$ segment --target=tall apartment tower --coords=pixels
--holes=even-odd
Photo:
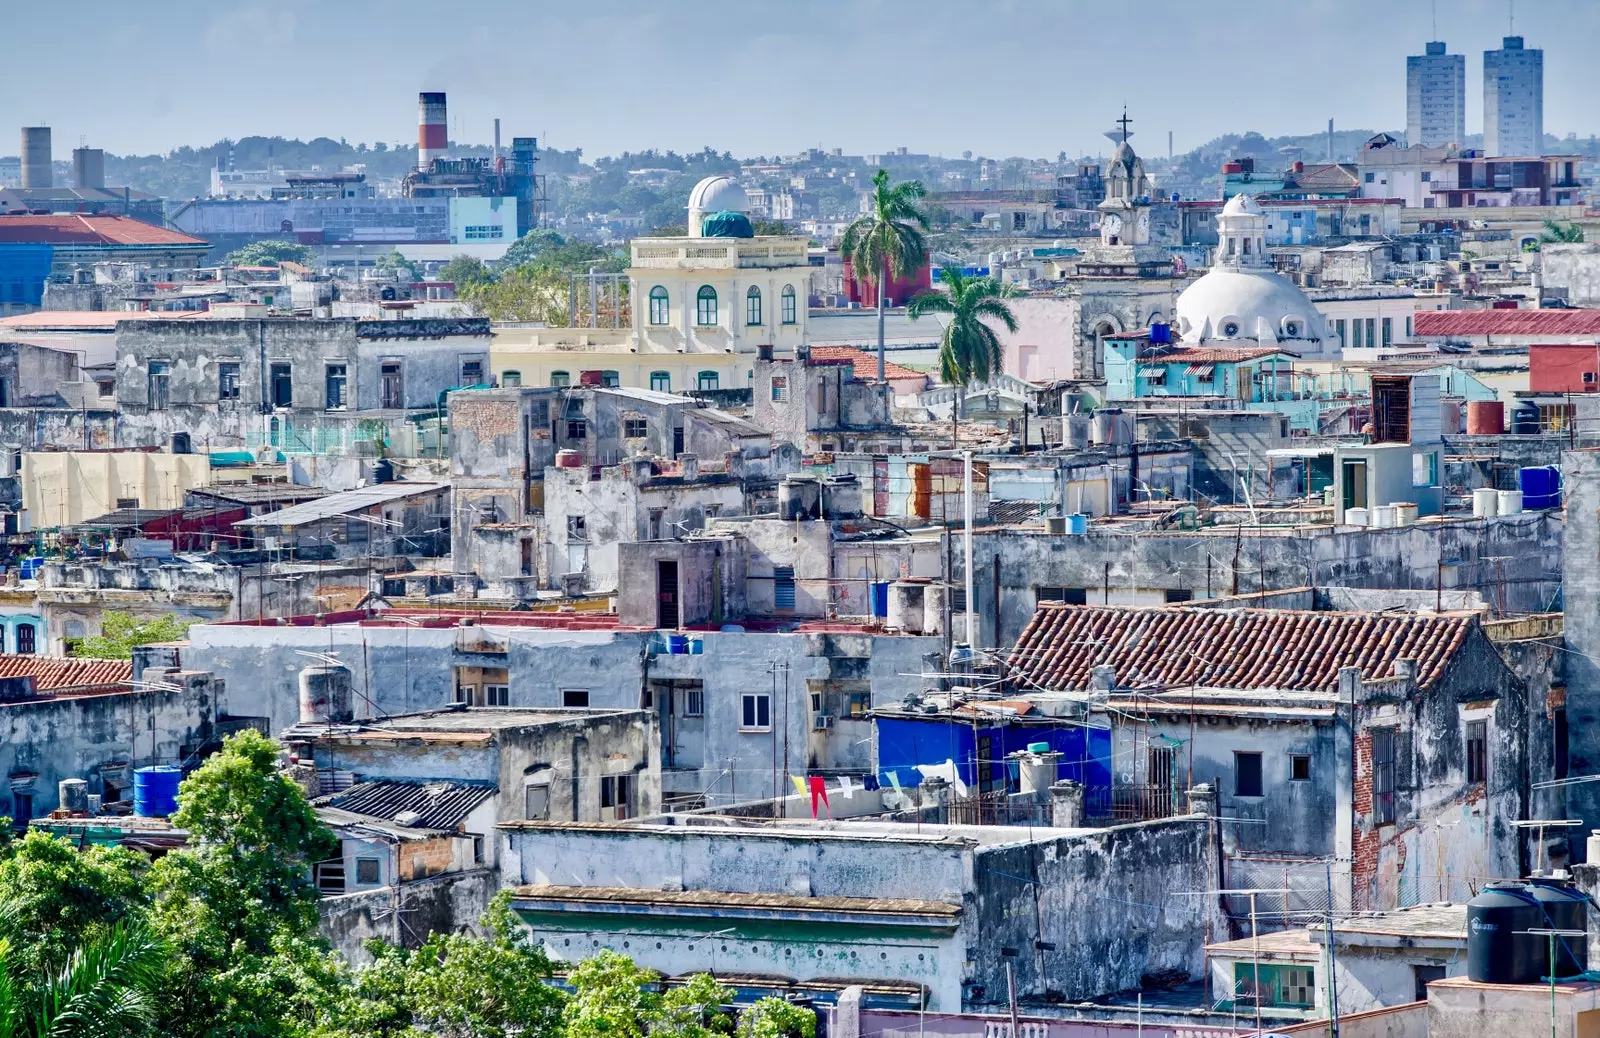
[[[1439,147],[1465,139],[1465,55],[1446,54],[1446,44],[1440,41],[1426,43],[1424,55],[1407,56],[1407,143],[1411,146]]]
[[[1541,49],[1525,49],[1522,36],[1504,37],[1502,48],[1484,53],[1484,153],[1490,157],[1515,156],[1537,156],[1543,153],[1543,55]]]

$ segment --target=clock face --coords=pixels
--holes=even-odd
[[[1105,234],[1115,235],[1121,232],[1123,224],[1122,218],[1119,215],[1111,214],[1104,217],[1102,226]]]

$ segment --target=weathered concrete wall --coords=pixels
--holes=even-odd
[[[1011,645],[1034,611],[1040,586],[1084,590],[1088,602],[1159,602],[1167,591],[1202,598],[1231,594],[1326,585],[1378,589],[1433,590],[1442,574],[1445,588],[1479,592],[1504,613],[1549,611],[1560,601],[1563,521],[1558,513],[1525,513],[1489,519],[1458,519],[1387,529],[1362,529],[1331,527],[1208,527],[1193,531],[1123,532],[1093,526],[1086,535],[1053,536],[1037,530],[982,531],[974,535],[976,602],[985,645]],[[954,581],[964,581],[964,553],[957,549],[953,559]],[[999,621],[997,634],[994,560],[999,557]]]
[[[1594,563],[1600,556],[1600,452],[1580,450],[1563,453],[1562,464],[1567,523],[1562,585],[1566,657],[1566,712],[1571,741],[1570,775],[1582,776],[1600,773],[1600,567]],[[1579,784],[1566,790],[1567,817],[1583,819],[1585,830],[1600,828],[1600,784]],[[1587,860],[1584,843],[1576,840],[1574,850],[1581,860]]]
[[[90,793],[105,794],[103,765],[121,764],[115,773],[130,800],[132,777],[127,764],[174,763],[214,739],[213,719],[227,712],[221,682],[194,681],[181,692],[149,691],[119,694],[27,700],[0,705],[0,773],[7,781],[0,785],[0,815],[18,816],[18,793],[31,794],[32,817],[42,816],[59,806],[57,782],[67,778],[87,778]]]
[[[1203,974],[1203,942],[1217,916],[1208,897],[1173,896],[1177,893],[1210,889],[1215,875],[1210,822],[1199,816],[1067,834],[1052,840],[978,848],[972,865],[976,896],[966,930],[975,940],[968,953],[974,964],[972,980],[985,988],[985,1002],[1004,1003],[1006,989],[1005,960],[998,952],[1002,946],[1018,949],[1014,962],[1019,992],[1034,997],[1060,995],[1070,1002],[1138,988],[1144,975],[1172,969],[1197,977]],[[1035,940],[1055,944],[1056,951],[1035,951]]]
[[[658,626],[661,588],[659,562],[677,563],[678,625],[719,624],[746,616],[748,545],[739,537],[718,536],[687,540],[629,542],[619,545],[619,571],[628,577],[620,582],[617,598],[619,619],[625,626]]]
[[[1193,485],[1196,493],[1216,503],[1242,502],[1248,495],[1263,501],[1271,496],[1270,466],[1265,451],[1289,445],[1288,419],[1276,413],[1247,411],[1212,411],[1201,409],[1149,411],[1141,409],[1137,414],[1137,434],[1140,440],[1188,440],[1194,447]]]
[[[1541,271],[1541,284],[1548,295],[1563,299],[1571,305],[1579,307],[1600,306],[1600,244],[1590,242],[1575,244],[1548,244],[1540,246],[1539,263]]]
[[[486,868],[466,872],[448,873],[401,885],[399,892],[399,912],[395,912],[396,891],[390,887],[324,898],[318,903],[320,933],[351,965],[365,965],[374,960],[364,943],[376,939],[414,949],[424,943],[430,934],[474,931],[495,888],[494,873]]]

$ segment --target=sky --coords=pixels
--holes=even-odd
[[[1163,154],[1169,129],[1180,153],[1231,130],[1304,135],[1327,127],[1403,129],[1405,57],[1433,37],[1430,0],[595,0],[384,0],[161,1],[80,0],[67,6],[17,5],[0,36],[0,98],[15,124],[51,124],[58,160],[81,141],[120,154],[156,152],[256,134],[414,143],[418,90],[448,92],[453,140],[489,142],[494,116],[502,119],[503,137],[535,135],[543,147],[582,148],[588,157],[649,148],[695,150],[707,145],[742,157],[838,147],[850,155],[892,150],[1005,157],[1095,153],[1126,103],[1140,152]],[[1583,102],[1600,94],[1598,0],[1520,0],[1515,30],[1544,51],[1546,132],[1600,133],[1600,114]],[[1439,36],[1467,59],[1468,133],[1481,131],[1482,55],[1508,33],[1508,0],[1437,0]],[[16,130],[0,126],[0,154],[13,151]]]

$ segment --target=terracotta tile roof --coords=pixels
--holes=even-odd
[[[106,246],[203,247],[209,244],[204,240],[121,215],[54,214],[50,215],[0,215],[0,243],[44,243],[62,245],[95,245]]]
[[[1049,691],[1086,689],[1093,665],[1114,666],[1119,687],[1204,685],[1217,688],[1334,691],[1340,667],[1356,666],[1366,681],[1392,677],[1394,660],[1408,658],[1417,660],[1417,681],[1424,688],[1437,681],[1473,626],[1473,617],[1462,615],[1391,615],[1297,611],[1146,608],[1041,603],[1016,644],[1012,672],[1025,684]]]
[[[132,665],[130,660],[111,660],[6,654],[0,654],[0,679],[32,675],[35,680],[35,690],[42,693],[66,690],[121,685],[131,681]]]
[[[1600,335],[1600,309],[1544,309],[1540,310],[1525,310],[1417,311],[1413,318],[1414,334],[1419,337],[1500,335],[1513,336],[1538,335]]]
[[[846,346],[811,346],[811,356],[814,361],[831,362],[849,361],[853,363],[856,376],[860,378],[876,378],[876,355],[864,350]],[[892,379],[928,378],[926,374],[885,359],[885,378]]]
[[[1238,363],[1275,355],[1298,358],[1299,354],[1278,347],[1227,347],[1181,348],[1165,353],[1152,355],[1142,359],[1159,363],[1212,364],[1219,363]]]
[[[113,330],[120,321],[174,316],[169,314],[140,311],[37,311],[32,313],[15,315],[0,319],[0,331],[35,329],[75,329],[79,328]]]

